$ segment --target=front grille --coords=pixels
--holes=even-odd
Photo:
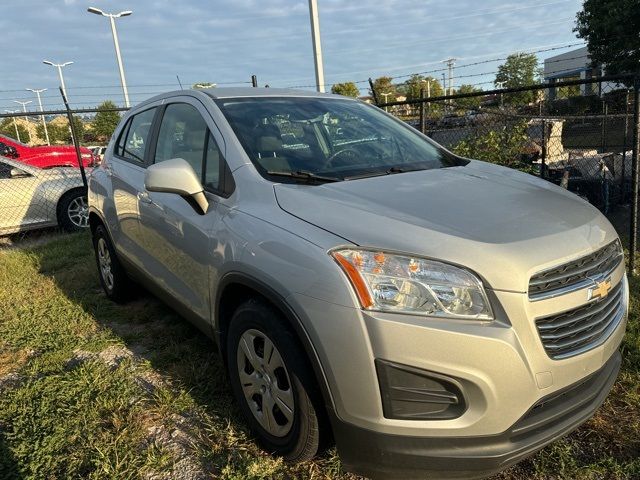
[[[607,276],[621,263],[623,256],[620,241],[616,241],[584,257],[538,273],[531,277],[529,284],[529,298],[533,301],[552,297],[588,286],[592,278],[598,278]]]
[[[569,311],[542,318],[537,319],[535,323],[543,345],[548,355],[554,359],[564,359],[587,351],[603,343],[617,327],[624,315],[624,299],[623,284],[621,280],[606,297]]]

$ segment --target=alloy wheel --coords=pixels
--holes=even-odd
[[[73,199],[69,204],[67,208],[67,214],[69,219],[76,227],[85,228],[88,226],[88,222],[89,218],[88,211],[87,199],[84,195]]]

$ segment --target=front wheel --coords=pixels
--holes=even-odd
[[[320,424],[321,401],[315,380],[295,338],[277,311],[257,300],[250,300],[237,309],[231,321],[227,342],[227,362],[233,391],[245,419],[261,444],[268,451],[284,457],[286,461],[295,462],[309,460],[315,456],[319,448],[321,431]]]

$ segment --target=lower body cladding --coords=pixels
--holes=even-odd
[[[329,412],[339,453],[345,469],[374,479],[483,478],[521,460],[585,422],[604,401],[615,381],[621,362],[617,349],[624,334],[629,293],[626,278],[621,278],[623,293],[616,327],[590,349],[560,360],[552,359],[545,349],[527,306],[527,295],[504,292],[489,292],[496,307],[496,321],[488,322],[446,320],[388,313],[364,312],[358,309],[328,303],[303,295],[295,294],[288,298],[296,310],[304,312],[301,318],[322,364],[333,403]]]

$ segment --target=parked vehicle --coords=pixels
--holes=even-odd
[[[6,157],[0,157],[0,236],[13,233],[58,225],[69,232],[79,230],[88,227],[88,210],[86,192],[79,170],[66,167],[43,169],[33,167]]]
[[[37,146],[33,147],[17,141],[5,135],[0,135],[0,142],[14,149],[16,155],[11,157],[18,159],[22,163],[40,168],[48,168],[64,166],[75,167],[79,166],[76,153],[74,146],[61,146],[57,145],[45,146]],[[91,167],[96,163],[92,153],[87,147],[80,147],[84,167]]]
[[[499,166],[455,156],[409,126],[373,106],[344,97],[289,90],[216,88],[208,91],[178,91],[157,96],[133,108],[124,117],[108,146],[103,164],[92,172],[89,183],[89,217],[100,280],[108,297],[120,303],[129,297],[131,280],[143,284],[214,339],[229,374],[232,389],[246,421],[266,450],[292,461],[308,460],[332,435],[345,469],[375,478],[476,478],[505,468],[579,426],[601,405],[613,385],[622,359],[618,350],[627,323],[628,289],[621,246],[615,230],[599,211],[573,194],[539,178]]]
[[[95,159],[98,164],[103,160],[104,154],[106,150],[106,146],[90,146],[86,148],[90,149]]]

